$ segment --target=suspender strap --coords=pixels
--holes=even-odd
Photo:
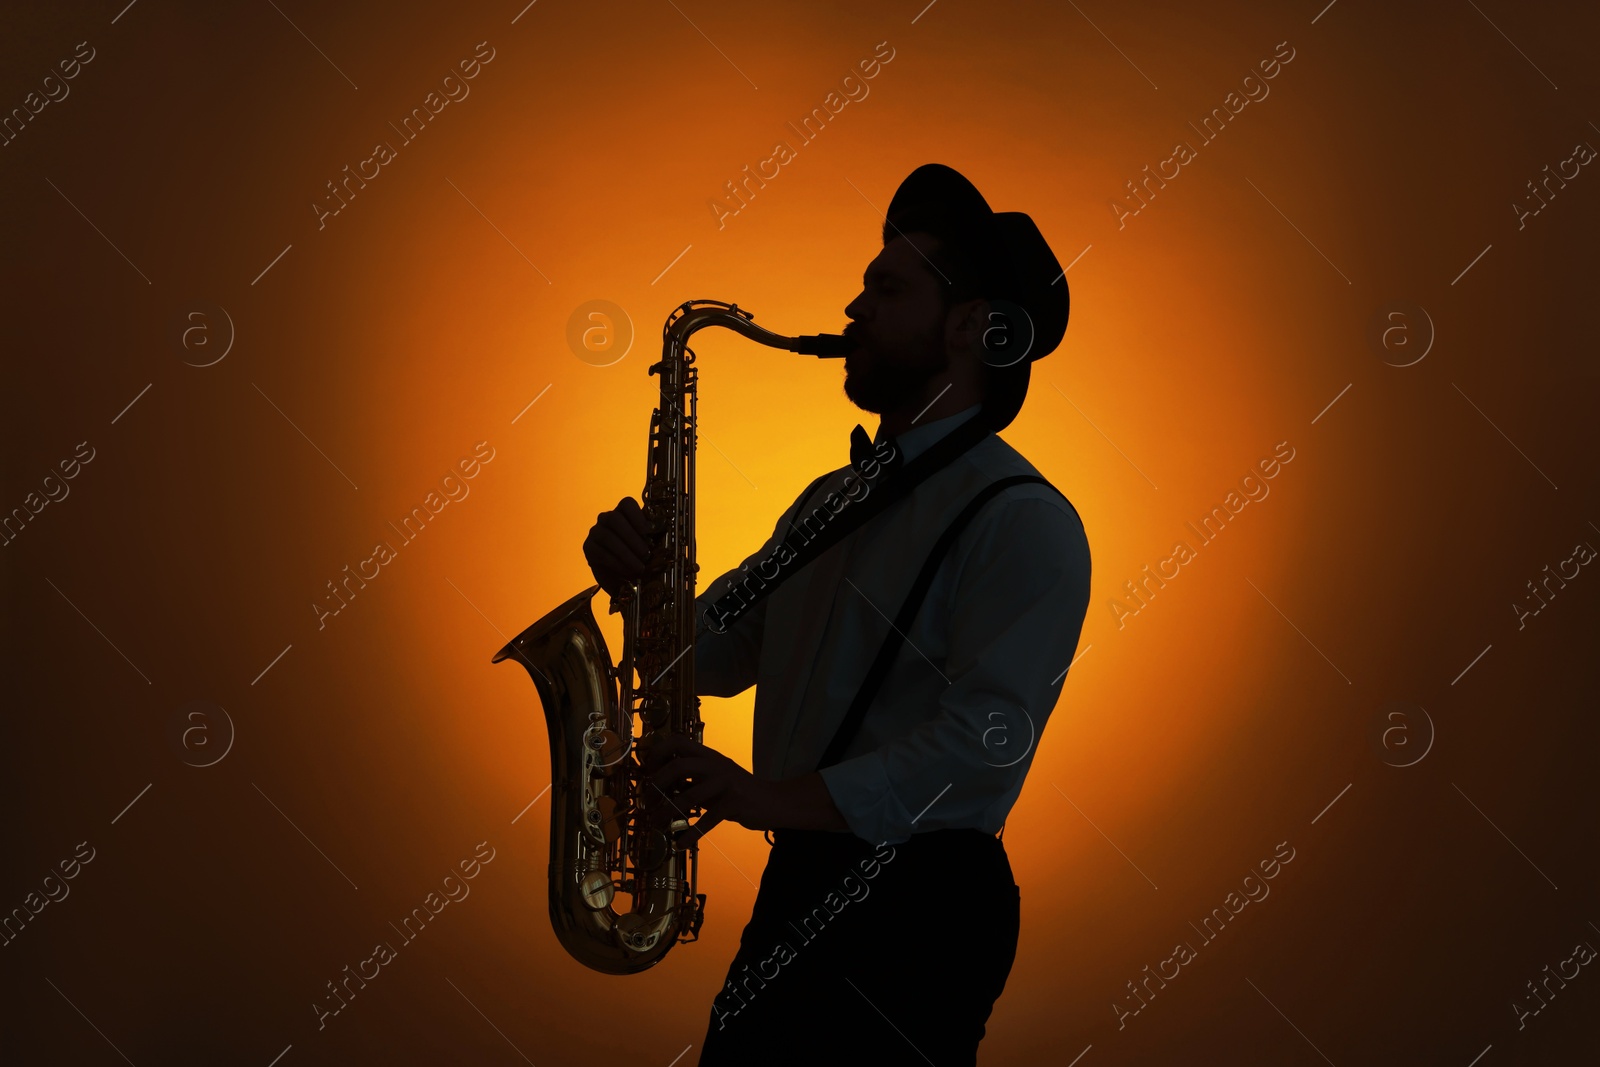
[[[816,509],[825,516],[826,525],[813,537],[795,525],[808,517],[797,510],[790,532],[770,555],[734,581],[732,589],[704,609],[708,630],[721,634],[748,609],[772,593],[781,584],[892,503],[911,493],[921,482],[948,465],[994,431],[980,411],[907,463],[899,451],[885,466],[878,485],[857,500],[845,502],[836,512],[829,506]],[[765,568],[776,573],[770,578],[758,573]],[[787,561],[779,564],[780,553],[787,554]]]
[[[877,691],[887,674],[924,600],[942,560],[958,536],[976,514],[993,496],[1014,485],[1036,483],[1056,488],[1047,480],[1037,475],[1016,475],[1000,479],[986,486],[974,496],[940,536],[912,585],[861,686],[819,764],[819,769],[831,766],[838,762],[854,738]]]

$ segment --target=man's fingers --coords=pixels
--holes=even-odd
[[[690,807],[710,808],[727,787],[728,783],[720,779],[711,779],[698,782],[681,793],[676,799],[680,806],[686,810]]]
[[[700,756],[677,756],[668,761],[650,776],[652,782],[662,788],[675,784],[689,778],[694,778],[698,784],[718,766],[716,761],[708,757]]]
[[[687,818],[692,809],[698,807],[704,809],[707,804],[706,798],[696,795],[706,791],[707,787],[703,786],[688,790],[672,798],[677,814],[683,818]]]
[[[646,568],[645,557],[648,553],[636,551],[637,546],[631,547],[612,531],[603,527],[596,527],[588,538],[586,553],[592,561],[613,567],[619,572],[631,576],[642,574]]]
[[[633,523],[624,517],[612,514],[603,516],[597,523],[598,528],[606,530],[642,558],[649,556],[651,551],[648,530],[642,531]]]
[[[628,580],[622,569],[607,557],[590,557],[590,569],[596,581],[609,595],[616,596]]]
[[[642,535],[648,535],[650,531],[650,524],[640,505],[630,496],[620,501],[616,510],[627,518],[635,529]]]
[[[600,513],[583,544],[583,552],[597,580],[612,596],[626,581],[643,576],[654,554],[650,537],[651,531],[649,520],[635,500],[625,497],[613,511]]]
[[[651,733],[639,739],[637,747],[641,764],[647,772],[653,772],[676,753],[677,735]]]
[[[653,733],[640,741],[640,747],[648,767],[654,768],[675,756],[696,756],[715,757],[716,753],[702,744],[698,744],[688,737],[680,734],[663,734]]]
[[[694,844],[723,820],[722,816],[713,814],[708,812],[699,819],[688,829],[680,833],[679,838],[680,843],[684,845]]]
[[[610,553],[602,550],[593,550],[587,556],[592,571],[597,579],[601,580],[603,584],[618,584],[628,579],[628,569]]]
[[[683,734],[666,734],[659,737],[666,749],[677,755],[700,757],[719,757],[718,753],[704,745]]]
[[[718,781],[705,781],[692,786],[680,793],[675,794],[669,791],[658,791],[659,802],[666,802],[677,817],[687,819],[692,809],[699,808],[705,811],[712,807],[726,791],[727,783]]]
[[[647,539],[628,523],[613,516],[608,516],[605,521],[598,523],[596,528],[617,544],[624,547],[642,561],[648,559],[651,554],[651,547]]]

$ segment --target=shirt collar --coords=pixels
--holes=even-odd
[[[903,455],[904,461],[908,462],[969,419],[977,415],[983,404],[977,403],[953,415],[914,427],[894,439],[896,447]],[[874,439],[875,444],[882,442],[886,436],[881,423]]]

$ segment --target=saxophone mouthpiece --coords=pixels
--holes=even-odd
[[[854,341],[842,335],[834,334],[819,334],[798,336],[798,346],[796,350],[799,354],[812,355],[822,358],[834,358],[847,356],[855,347]]]

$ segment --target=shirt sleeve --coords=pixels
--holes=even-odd
[[[971,550],[961,561],[950,611],[946,654],[937,667],[949,679],[929,717],[905,734],[819,772],[851,831],[867,841],[901,843],[915,832],[951,826],[998,826],[1015,800],[1078,643],[1089,602],[1091,564],[1087,538],[1076,512],[1059,500],[1012,494],[1012,489],[991,503],[955,545],[977,534]]]
[[[826,474],[812,483],[779,518],[772,534],[763,546],[740,563],[714,580],[696,597],[695,676],[697,695],[727,697],[737,695],[756,683],[767,607],[770,597],[764,597],[743,613],[721,633],[709,630],[706,623],[707,611],[713,603],[728,592],[744,571],[769,555],[789,531],[792,518],[806,498],[826,479]]]

